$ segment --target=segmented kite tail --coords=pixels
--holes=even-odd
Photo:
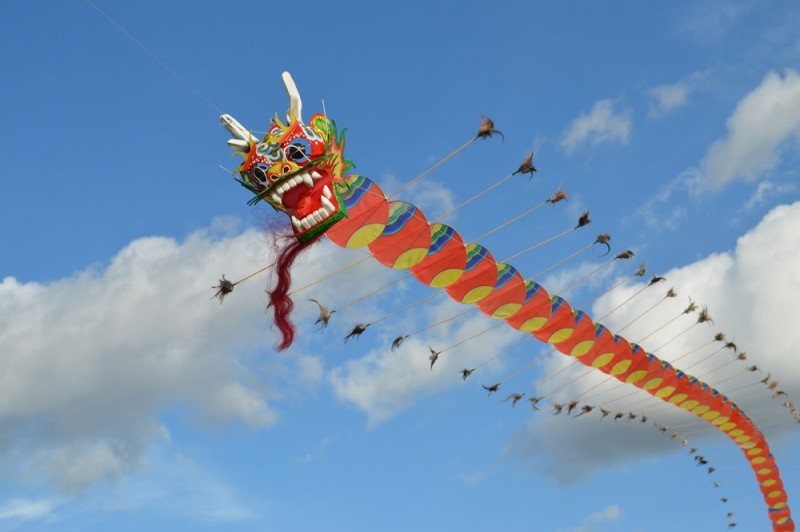
[[[295,328],[290,319],[294,306],[294,302],[288,294],[291,287],[291,267],[300,253],[317,241],[320,237],[316,237],[306,242],[297,241],[292,234],[274,235],[278,255],[274,271],[276,281],[272,290],[267,290],[269,301],[268,307],[272,307],[274,312],[274,322],[281,334],[281,343],[275,348],[279,351],[285,350],[291,346],[295,337]]]

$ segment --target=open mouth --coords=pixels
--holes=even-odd
[[[300,171],[284,178],[272,187],[268,195],[271,202],[289,215],[295,234],[299,235],[308,233],[315,229],[324,229],[344,216],[341,207],[341,203],[334,189],[332,176],[326,168],[311,168],[307,167]]]

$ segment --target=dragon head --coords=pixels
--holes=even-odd
[[[290,218],[295,236],[301,242],[306,242],[325,231],[347,215],[344,204],[339,194],[339,188],[344,187],[343,174],[353,165],[344,159],[344,135],[337,132],[336,125],[323,114],[314,114],[307,125],[301,118],[301,102],[299,93],[289,73],[283,72],[283,80],[291,103],[284,123],[276,114],[268,131],[261,142],[229,115],[222,115],[220,121],[233,137],[228,143],[245,161],[237,169],[240,184],[255,194],[251,204],[264,200],[274,208],[287,214]]]

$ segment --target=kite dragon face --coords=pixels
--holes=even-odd
[[[259,141],[229,115],[223,115],[220,120],[234,138],[227,143],[246,159],[237,170],[241,178],[240,183],[256,195],[250,203],[265,200],[274,208],[287,214],[290,218],[295,236],[301,242],[306,242],[325,231],[346,215],[344,204],[339,195],[338,189],[343,186],[343,174],[351,165],[343,157],[344,135],[338,136],[335,124],[322,114],[315,114],[307,125],[300,118],[301,105],[299,95],[289,74],[284,72],[284,80],[290,100],[290,107],[285,125],[276,115],[263,140]]]

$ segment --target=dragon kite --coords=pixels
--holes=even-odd
[[[347,173],[353,165],[344,158],[344,135],[325,114],[314,114],[306,124],[302,118],[302,101],[290,74],[282,73],[290,104],[284,121],[276,115],[264,137],[260,140],[231,116],[222,114],[221,122],[232,137],[227,144],[245,159],[237,169],[239,183],[253,193],[251,203],[264,201],[290,219],[292,232],[282,243],[275,266],[277,282],[268,295],[282,339],[279,349],[288,349],[294,338],[294,329],[289,319],[292,308],[289,271],[297,255],[324,235],[336,245],[349,248],[367,247],[372,257],[389,268],[407,270],[424,285],[445,290],[452,299],[465,304],[475,304],[481,312],[553,346],[562,353],[706,420],[727,435],[741,450],[753,470],[766,504],[774,532],[795,531],[779,470],[765,438],[752,421],[735,403],[717,390],[592,321],[584,311],[573,309],[565,299],[552,295],[532,279],[527,280],[510,264],[496,261],[488,249],[476,243],[465,243],[457,231],[446,224],[429,223],[419,208],[405,201],[388,199],[377,184],[363,176]],[[491,121],[485,121],[477,136],[489,136],[496,131]]]

